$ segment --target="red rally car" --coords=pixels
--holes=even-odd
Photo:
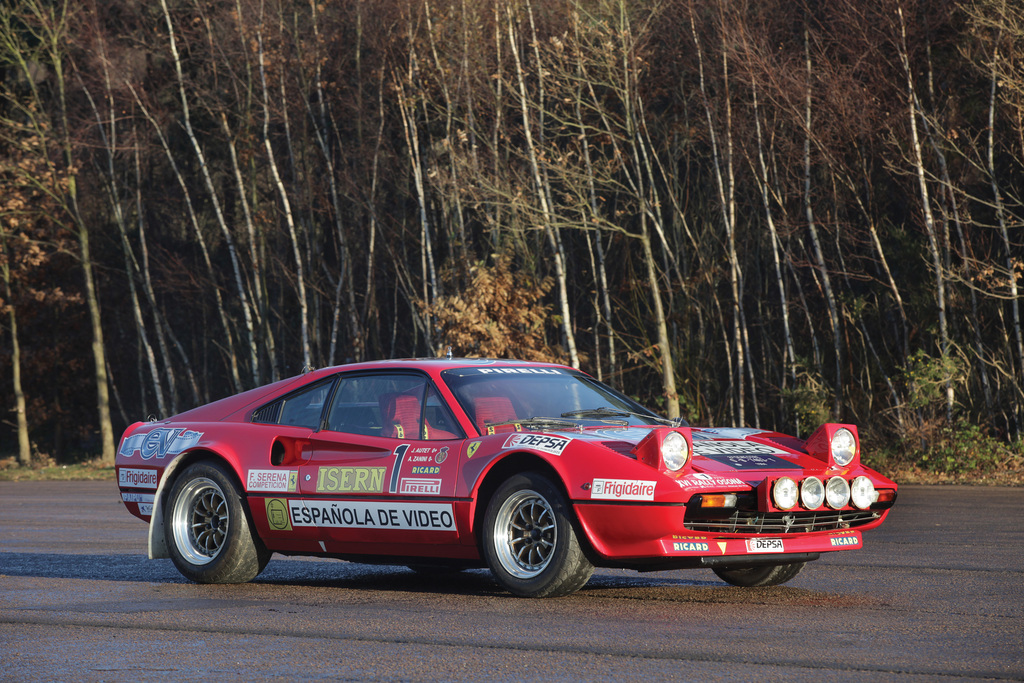
[[[764,586],[784,583],[822,553],[862,548],[862,532],[881,525],[897,497],[897,484],[862,465],[856,426],[825,423],[805,441],[771,431],[733,428],[701,429],[659,416],[584,373],[562,365],[489,359],[429,359],[371,362],[321,369],[223,399],[164,420],[132,424],[120,441],[116,465],[120,493],[128,511],[149,523],[149,557],[170,557],[183,576],[201,583],[246,582],[260,574],[274,552],[453,570],[485,565],[512,594],[535,597],[567,595],[585,585],[596,566],[654,570],[707,567],[731,585]]]

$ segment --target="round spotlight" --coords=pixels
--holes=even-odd
[[[678,432],[673,431],[666,435],[662,443],[661,450],[662,459],[665,465],[670,470],[675,471],[679,470],[688,462],[689,452],[686,440],[683,435]]]
[[[860,509],[868,509],[877,499],[878,495],[871,480],[865,476],[858,476],[853,480],[851,488],[851,499],[854,506]]]
[[[856,453],[856,439],[851,431],[845,428],[840,428],[835,431],[830,444],[832,459],[837,465],[845,467],[852,462]]]
[[[798,487],[794,480],[788,477],[782,477],[775,482],[772,488],[772,496],[775,506],[782,510],[787,510],[791,509],[796,505],[798,497]]]
[[[836,476],[829,479],[826,485],[826,501],[829,507],[833,509],[840,509],[844,507],[849,503],[851,495],[851,490],[849,485],[843,477]]]
[[[808,509],[818,509],[823,505],[825,497],[825,489],[820,479],[813,477],[809,477],[802,482],[800,489],[800,499],[803,506]]]

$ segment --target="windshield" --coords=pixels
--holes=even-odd
[[[481,432],[490,426],[520,421],[577,424],[603,424],[638,425],[662,424],[666,421],[642,406],[603,384],[578,372],[562,368],[498,367],[446,369],[441,376],[470,418]]]

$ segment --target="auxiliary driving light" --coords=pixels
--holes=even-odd
[[[802,506],[808,509],[818,509],[823,505],[825,497],[825,489],[820,479],[816,477],[808,477],[802,483],[800,489],[800,498]]]
[[[862,475],[855,478],[852,483],[851,490],[851,499],[854,506],[860,509],[867,509],[878,500],[878,494],[874,487],[873,482],[867,477]]]
[[[782,510],[787,510],[792,509],[796,505],[798,498],[798,487],[794,480],[788,477],[782,477],[774,483],[772,490],[772,496],[775,506]]]
[[[826,488],[826,501],[828,506],[833,509],[840,509],[844,507],[849,503],[851,495],[851,490],[849,485],[846,480],[839,476],[834,476],[827,481]]]

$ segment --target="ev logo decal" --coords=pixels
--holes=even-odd
[[[169,455],[177,455],[198,443],[203,433],[189,430],[185,428],[157,428],[147,433],[134,435],[127,437],[122,444],[119,450],[119,455],[126,458],[132,457],[136,451],[139,451],[143,460],[148,460],[154,457],[161,459]]]

